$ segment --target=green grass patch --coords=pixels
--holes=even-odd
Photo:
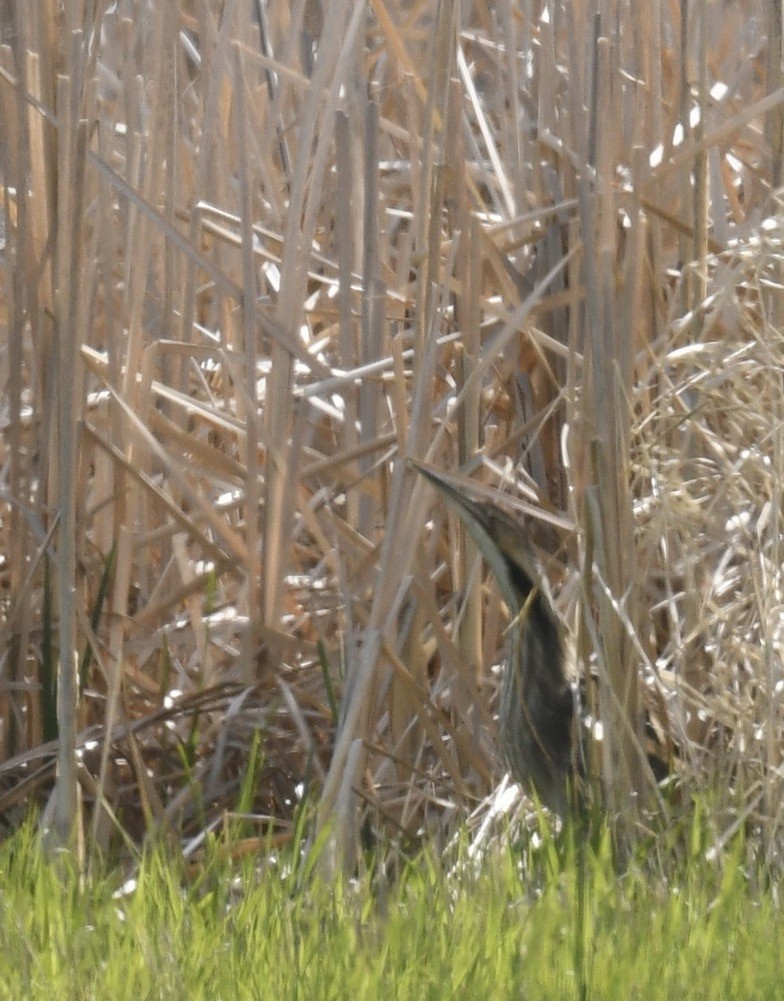
[[[666,879],[632,863],[619,875],[602,840],[595,848],[548,845],[537,853],[505,848],[479,865],[463,865],[463,875],[446,874],[441,864],[425,857],[407,864],[392,886],[380,888],[378,878],[302,883],[285,859],[272,864],[231,866],[214,845],[196,877],[163,849],[152,850],[141,863],[134,888],[122,887],[117,872],[84,880],[66,864],[48,861],[28,828],[0,848],[0,998],[222,999],[295,998],[493,999],[528,998],[762,999],[779,997],[784,976],[782,921],[771,889],[759,890],[740,864],[741,848],[717,864],[695,855],[678,875]]]

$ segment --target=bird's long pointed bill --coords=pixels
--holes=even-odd
[[[467,529],[496,578],[511,614],[516,613],[518,602],[509,575],[509,567],[489,529],[490,524],[481,504],[469,498],[445,476],[412,459],[408,461],[430,482],[438,489],[449,507],[460,519]]]

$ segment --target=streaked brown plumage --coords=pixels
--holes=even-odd
[[[537,795],[540,801],[563,816],[568,812],[569,784],[572,767],[573,696],[565,674],[563,649],[557,616],[539,580],[536,564],[520,525],[494,505],[469,498],[442,475],[417,463],[412,464],[437,488],[453,511],[460,517],[495,576],[511,616],[509,656],[502,677],[499,712],[499,734],[503,752],[513,777]]]

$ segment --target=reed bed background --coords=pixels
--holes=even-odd
[[[61,840],[76,828],[102,851],[163,832],[195,852],[206,833],[240,816],[250,836],[290,840],[306,803],[351,860],[361,845],[443,843],[471,814],[483,837],[500,799],[486,800],[501,778],[493,714],[508,621],[474,549],[406,459],[426,461],[521,515],[573,640],[575,672],[596,678],[604,739],[590,751],[613,816],[637,823],[640,803],[666,817],[712,789],[717,841],[744,825],[770,861],[780,860],[783,769],[782,418],[781,13],[776,4],[389,0],[217,0],[5,3],[1,5],[0,97],[4,243],[0,283],[1,468],[0,819],[9,833],[34,804]],[[673,778],[655,786],[629,724],[646,713],[650,736]]]

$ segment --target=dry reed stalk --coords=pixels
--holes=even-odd
[[[604,784],[622,800],[636,784],[634,718],[643,703],[670,748],[677,746],[683,791],[707,784],[711,773],[742,802],[736,816],[761,829],[772,859],[780,836],[780,650],[777,335],[781,257],[774,224],[763,230],[782,94],[749,2],[734,3],[715,24],[704,5],[682,26],[677,5],[618,3],[614,22],[593,31],[600,3],[334,3],[321,23],[315,5],[119,0],[82,24],[79,4],[67,3],[60,32],[54,0],[34,6],[0,55],[6,237],[0,302],[2,388],[0,550],[6,595],[0,686],[0,805],[16,823],[25,805],[52,789],[52,652],[95,650],[79,694],[75,771],[94,844],[136,843],[158,826],[195,844],[235,802],[255,730],[265,735],[255,803],[261,830],[291,818],[309,762],[322,822],[333,824],[351,860],[364,814],[377,838],[411,842],[463,819],[498,777],[493,717],[507,616],[495,588],[402,460],[409,456],[464,473],[491,500],[502,489],[543,555],[562,614],[576,623],[580,669],[599,672],[611,744]],[[54,393],[54,347],[74,405],[61,413],[62,453],[51,434],[63,399]],[[62,599],[50,614],[45,567]],[[60,530],[65,560],[49,541]]]

